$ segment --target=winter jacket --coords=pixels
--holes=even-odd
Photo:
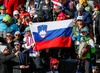
[[[91,24],[92,22],[92,17],[89,12],[85,11],[84,11],[80,14],[83,16],[84,24],[87,25]],[[78,10],[77,12],[76,10],[75,15],[74,17],[77,18],[78,14]]]
[[[12,25],[8,26],[7,25],[6,32],[10,32],[14,35],[15,32],[18,31],[19,31],[17,24],[10,24]]]
[[[6,25],[3,23],[2,22],[3,18],[8,14],[1,15],[0,13],[0,32],[1,32],[6,29]]]
[[[8,55],[4,55],[2,52],[0,55],[0,73],[12,73],[12,64],[11,66],[12,62],[11,64],[11,59],[15,57],[16,56],[12,54]]]
[[[20,54],[14,58],[12,59],[12,63],[13,67],[12,65],[13,71],[13,73],[31,73],[27,71],[29,70],[27,69],[20,69],[20,66],[23,65],[28,65],[29,60],[27,59],[29,59],[27,51],[26,52],[22,49],[24,48],[21,48],[22,51],[20,51]],[[14,49],[12,50],[14,53],[18,51]]]

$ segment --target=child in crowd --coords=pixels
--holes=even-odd
[[[94,58],[95,60],[95,52],[96,50],[95,49],[94,42],[89,35],[89,30],[87,26],[86,26],[84,27],[80,30],[82,36],[80,40],[78,54],[78,61],[79,59],[78,64],[79,64],[78,67],[78,71],[82,73],[92,73],[92,69],[91,65],[93,65],[94,67],[95,63],[94,60],[95,62]],[[92,63],[92,61],[93,61],[93,62]]]

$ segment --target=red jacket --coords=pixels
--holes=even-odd
[[[26,21],[24,17],[25,16],[29,17],[31,20],[31,17],[29,13],[30,12],[24,11],[26,12],[22,13],[19,14],[20,18],[21,20],[22,18],[22,23],[25,24],[26,24]]]

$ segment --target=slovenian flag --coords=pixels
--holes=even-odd
[[[34,51],[35,50],[40,50],[49,48],[62,47],[71,47],[72,41],[72,27],[74,23],[73,24],[73,19],[68,20],[58,21],[48,22],[34,23],[30,25],[30,30],[31,28],[32,35],[36,43]]]

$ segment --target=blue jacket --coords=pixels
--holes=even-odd
[[[3,18],[8,14],[1,15],[0,13],[0,32],[4,31],[6,28],[6,24],[2,23]]]
[[[17,31],[19,31],[19,29],[17,25],[18,24],[12,24],[9,26],[8,27],[5,23],[1,23],[0,26],[2,25],[2,27],[0,27],[0,32],[11,32],[13,34]]]
[[[86,11],[85,10],[82,14],[85,26],[86,25],[88,25],[92,23],[92,17],[90,13]],[[78,14],[78,10],[77,12],[76,10],[75,15],[74,17],[77,18]]]
[[[6,27],[7,25],[6,32],[11,32],[13,34],[17,31],[19,31],[19,29],[17,25],[18,24],[11,24],[8,28],[7,24]]]

